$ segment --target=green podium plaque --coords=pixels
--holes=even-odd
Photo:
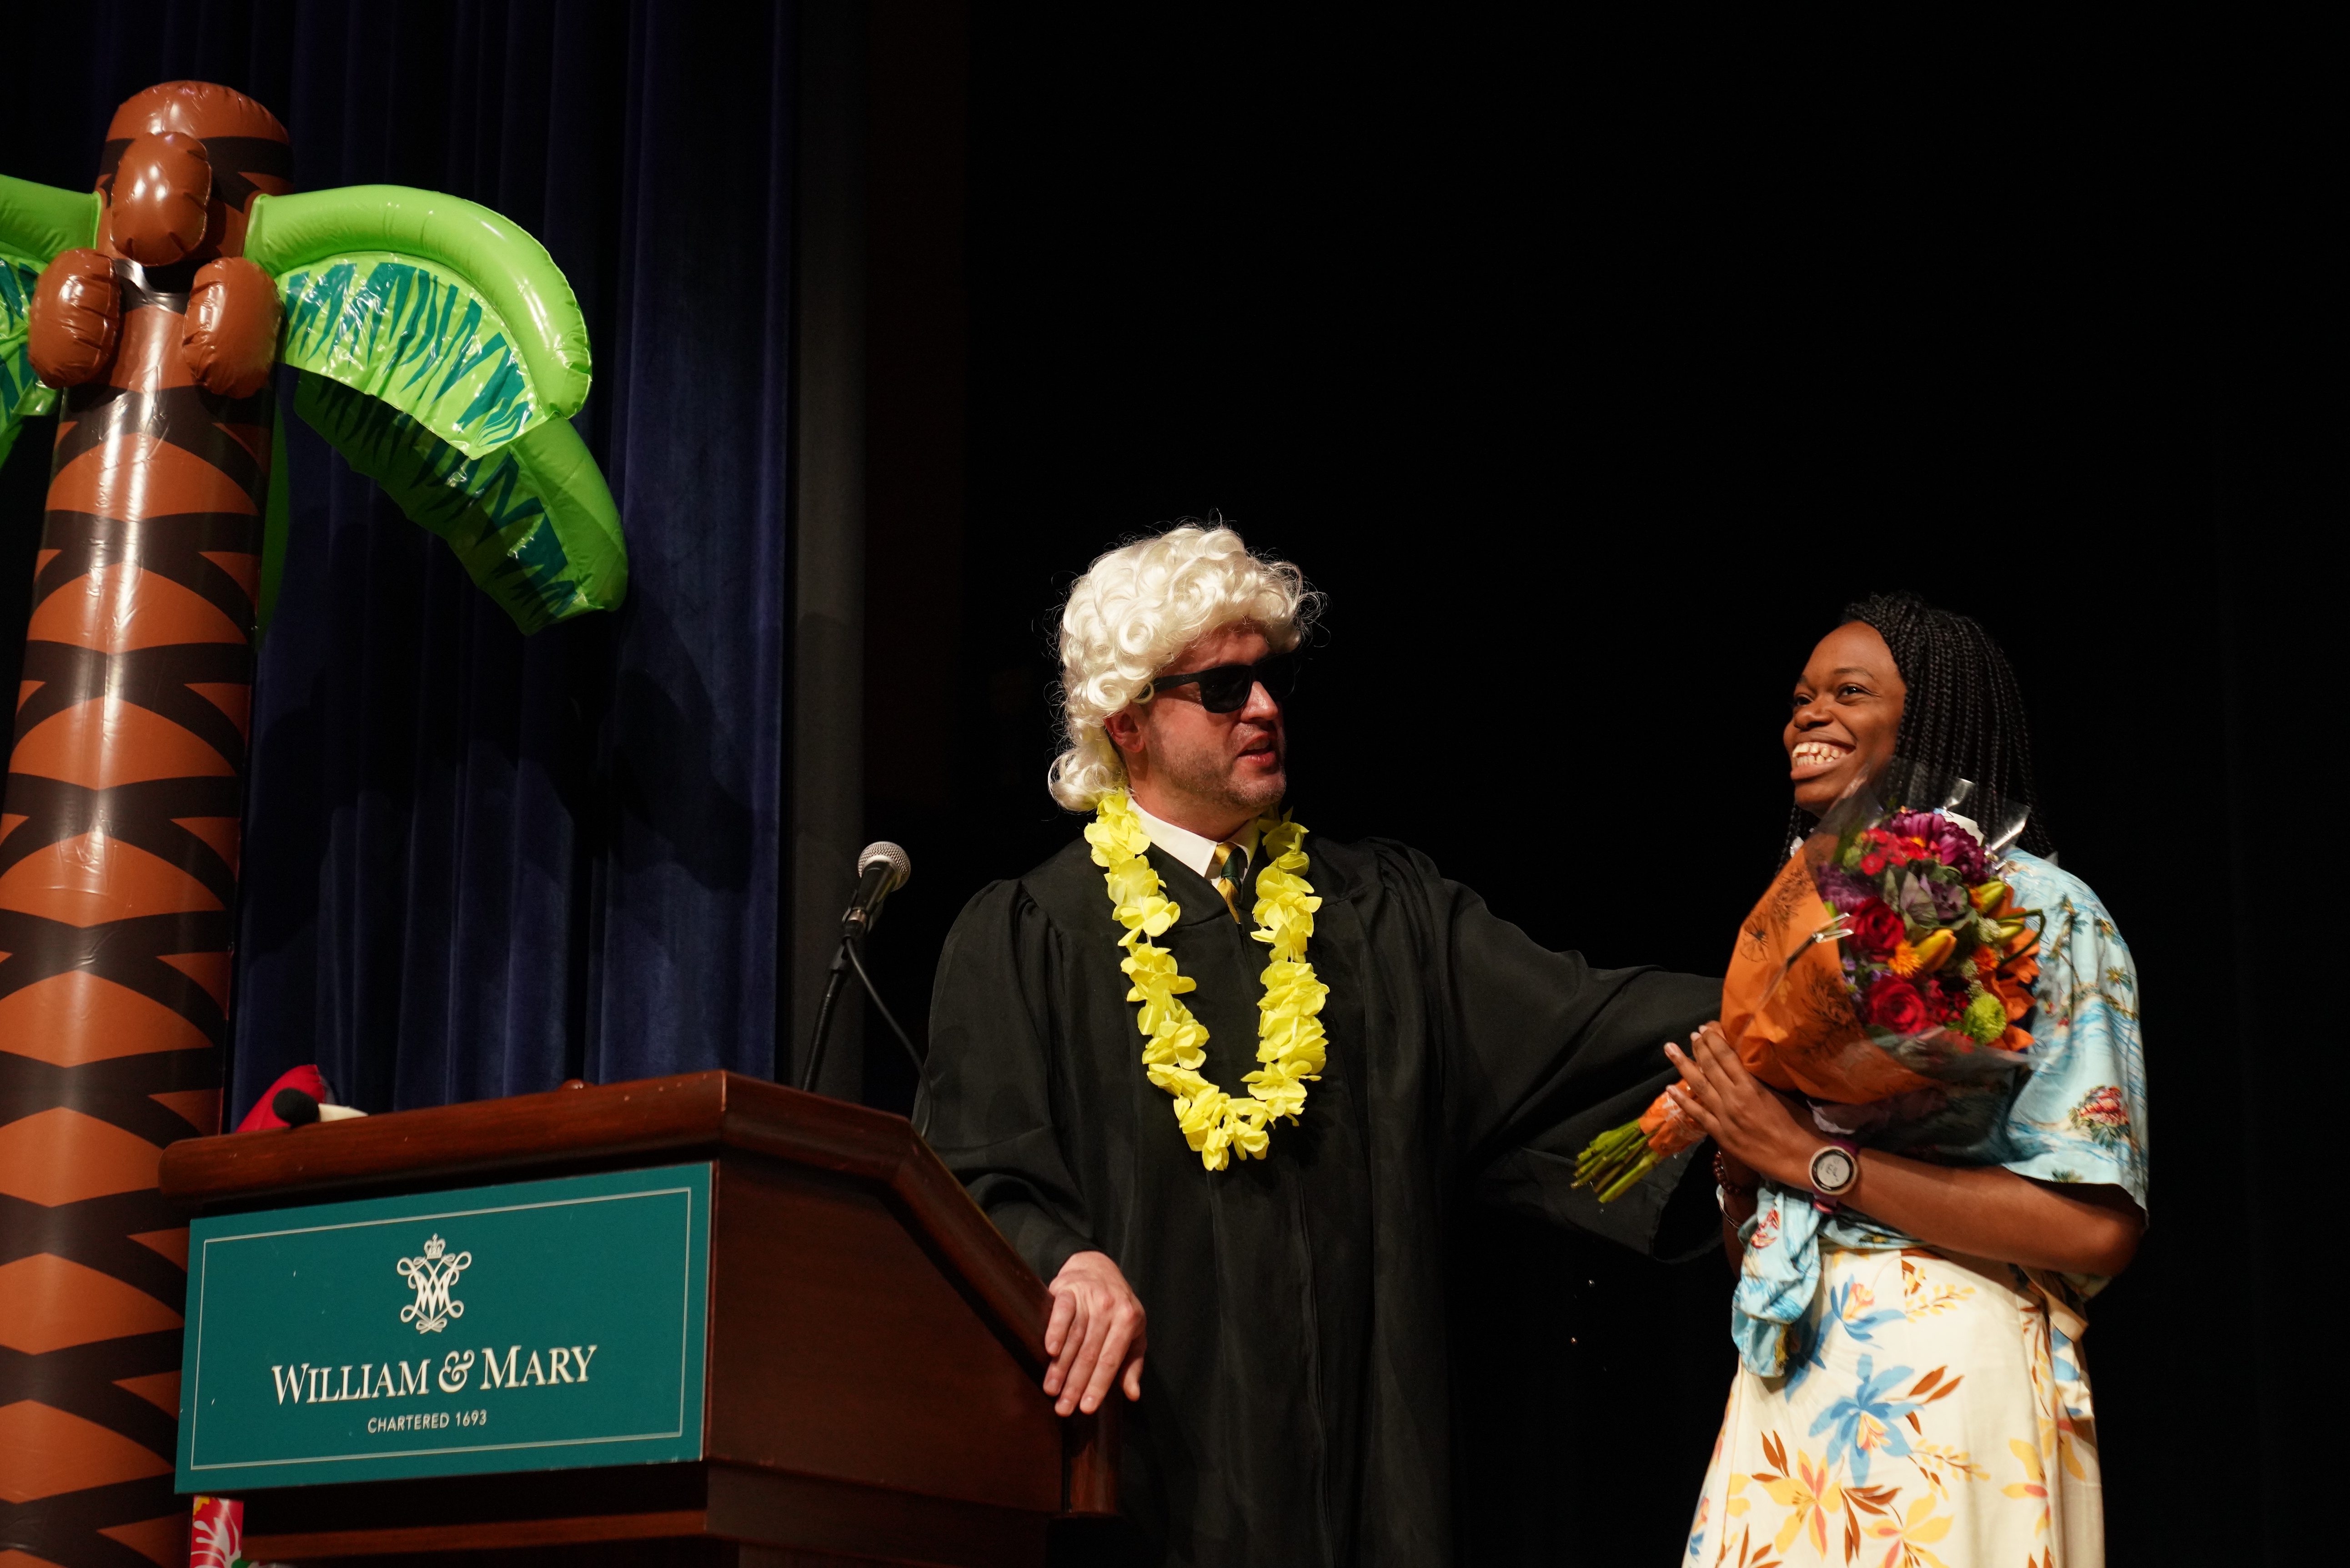
[[[705,1163],[199,1219],[192,1227],[177,1487],[183,1491],[224,1492],[325,1482],[689,1460],[702,1457],[711,1167]]]

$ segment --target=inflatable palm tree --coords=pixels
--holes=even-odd
[[[269,610],[285,531],[282,441],[269,386],[276,364],[299,369],[296,410],[417,522],[445,539],[476,583],[527,632],[620,601],[627,573],[617,514],[598,470],[568,422],[590,385],[586,327],[567,284],[537,241],[493,212],[444,195],[385,185],[290,195],[287,134],[265,108],[225,88],[182,81],[139,93],[114,116],[93,192],[70,192],[0,176],[0,457],[26,418],[61,405],[0,830],[0,1449],[10,1473],[0,1496],[0,1542],[59,1564],[171,1558],[187,1521],[172,1491],[187,1231],[155,1189],[161,1146],[218,1127],[255,639]]]

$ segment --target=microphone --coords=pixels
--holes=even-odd
[[[887,841],[876,841],[861,851],[858,860],[859,878],[857,889],[841,920],[841,934],[845,940],[861,940],[877,924],[881,909],[888,896],[907,883],[910,876],[910,858],[901,846]]]
[[[910,878],[910,857],[899,845],[879,840],[863,848],[858,858],[858,884],[841,922],[841,942],[829,969],[829,977],[817,1010],[813,1038],[801,1076],[800,1089],[812,1092],[817,1081],[837,998],[852,972],[920,1072],[922,1058],[880,997],[858,954],[861,940],[878,922],[885,898]]]

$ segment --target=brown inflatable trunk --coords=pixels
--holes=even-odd
[[[252,140],[285,137],[263,109],[222,89],[174,83],[130,100],[110,130],[109,154],[160,119],[182,133],[240,143],[215,147],[212,229],[182,262],[141,270],[102,229],[120,297],[120,342],[105,372],[69,389],[62,405],[0,826],[0,1544],[60,1565],[186,1561],[187,1508],[172,1492],[187,1230],[155,1189],[161,1146],[218,1127],[253,659],[250,639],[259,573],[272,420],[268,390],[236,399],[198,386],[189,367],[186,290],[203,261],[239,249],[242,213],[223,223],[223,189],[240,209],[251,192]]]

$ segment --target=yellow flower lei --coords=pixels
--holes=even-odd
[[[1120,966],[1134,982],[1126,1000],[1141,1002],[1136,1023],[1147,1041],[1141,1057],[1151,1083],[1173,1096],[1178,1126],[1208,1170],[1222,1170],[1234,1148],[1245,1158],[1266,1156],[1271,1120],[1285,1116],[1295,1125],[1305,1106],[1307,1081],[1317,1081],[1326,1064],[1325,1033],[1318,1015],[1328,992],[1304,957],[1321,900],[1302,875],[1310,862],[1299,846],[1307,829],[1284,816],[1260,818],[1260,840],[1267,857],[1257,881],[1253,940],[1267,944],[1273,956],[1263,972],[1257,1071],[1246,1075],[1250,1098],[1235,1099],[1200,1074],[1209,1032],[1176,996],[1196,988],[1196,981],[1180,974],[1172,953],[1152,942],[1180,917],[1146,857],[1149,836],[1124,791],[1104,795],[1085,835],[1105,879],[1128,953]]]

